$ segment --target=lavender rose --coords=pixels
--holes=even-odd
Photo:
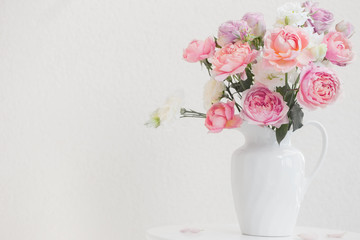
[[[314,3],[311,1],[307,1],[303,3],[303,7],[309,12],[312,20],[309,20],[308,23],[309,24],[314,28],[314,32],[321,34],[329,30],[330,27],[334,20],[334,17],[332,13],[327,10],[318,7],[318,3]]]
[[[248,25],[251,29],[251,34],[253,34],[255,38],[256,37],[263,37],[266,31],[266,27],[263,14],[261,13],[247,13],[243,16],[242,20],[246,21]]]
[[[251,29],[246,21],[240,20],[241,21],[235,20],[237,21],[228,21],[224,23],[219,27],[218,34],[218,38],[217,43],[221,46],[223,47],[229,43],[233,43],[234,42],[238,39],[244,41],[248,36],[251,30]]]

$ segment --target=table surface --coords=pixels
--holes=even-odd
[[[326,229],[307,227],[296,227],[293,236],[289,237],[258,237],[242,235],[239,228],[235,223],[231,225],[187,225],[165,226],[152,228],[147,231],[147,240],[360,240],[360,233],[357,233],[339,230]]]

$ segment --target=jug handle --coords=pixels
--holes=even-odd
[[[311,174],[307,177],[305,179],[305,189],[306,191],[309,185],[317,174],[324,161],[328,146],[328,137],[325,129],[322,124],[316,121],[309,121],[304,123],[304,127],[307,126],[311,125],[315,127],[320,130],[322,138],[322,147],[320,156],[318,161],[314,169]]]

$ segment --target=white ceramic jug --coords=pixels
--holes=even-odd
[[[305,177],[305,162],[303,154],[298,150],[291,146],[291,130],[279,146],[276,140],[275,132],[269,128],[246,124],[241,125],[240,131],[245,135],[245,144],[233,153],[231,170],[232,188],[235,206],[242,234],[258,236],[288,236],[292,235],[296,222],[301,202],[309,184],[318,171],[323,161],[327,148],[327,136],[324,127],[318,122],[312,121],[304,124],[304,126],[311,125],[316,127],[321,131],[323,140],[322,152],[319,160],[314,170],[310,176]]]

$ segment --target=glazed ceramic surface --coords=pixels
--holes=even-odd
[[[305,160],[303,154],[291,145],[291,137],[292,133],[289,131],[286,137],[279,146],[276,140],[275,132],[267,127],[261,127],[253,125],[243,125],[240,130],[245,136],[245,144],[233,153],[231,170],[232,174],[232,187],[235,207],[242,233],[247,235],[262,236],[290,236],[293,232],[302,200],[309,184],[317,172],[323,161],[327,146],[327,138],[325,130],[319,122],[310,122],[304,125],[313,125],[319,128],[322,134],[323,140],[323,145],[321,157],[313,173],[308,177],[305,176]]]

